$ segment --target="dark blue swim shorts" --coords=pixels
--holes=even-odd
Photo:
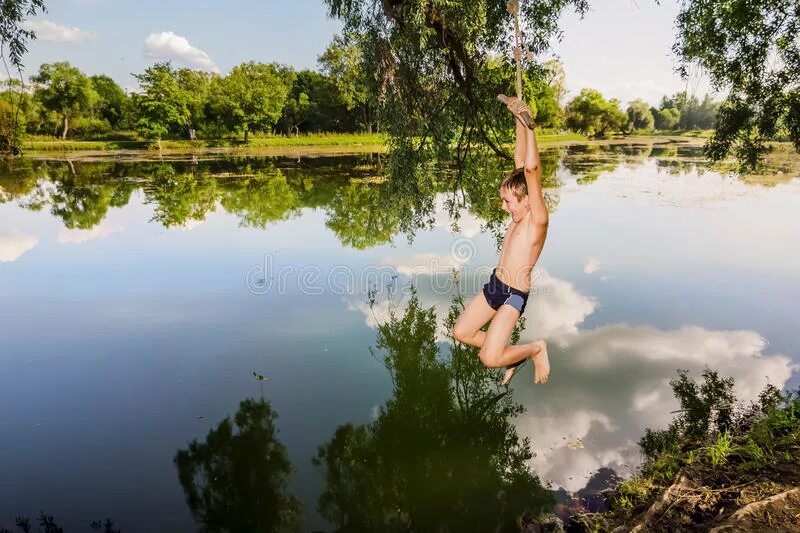
[[[526,306],[529,294],[518,289],[508,286],[497,278],[496,269],[492,273],[490,279],[483,287],[483,293],[488,303],[492,309],[497,310],[502,304],[507,304],[518,310],[522,316]]]

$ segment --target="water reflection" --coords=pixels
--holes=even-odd
[[[504,388],[498,387],[498,372],[482,367],[475,348],[451,342],[449,357],[442,358],[437,340],[439,328],[449,330],[463,307],[460,297],[453,302],[444,324],[440,325],[435,308],[424,308],[413,293],[404,311],[391,310],[386,320],[377,326],[377,350],[372,354],[382,361],[391,375],[393,396],[374,413],[374,421],[364,425],[345,424],[339,427],[330,441],[321,446],[315,461],[325,472],[326,486],[319,500],[319,511],[342,531],[496,531],[517,530],[517,520],[524,514],[536,514],[553,506],[554,498],[529,468],[528,462],[533,455],[529,440],[519,436],[512,420],[524,410]]]
[[[270,371],[270,411],[283,415],[274,424],[293,464],[290,492],[303,501],[309,529],[327,527],[313,509],[319,505],[335,524],[384,519],[402,529],[411,519],[436,528],[434,512],[412,492],[417,485],[447,513],[509,482],[486,465],[487,454],[494,453],[513,466],[497,447],[504,427],[459,405],[456,384],[471,383],[448,358],[446,329],[412,321],[426,340],[432,333],[440,351],[432,364],[426,356],[430,341],[405,346],[389,335],[380,356],[413,353],[418,363],[390,368],[389,376],[424,375],[425,389],[396,395],[384,368],[364,352],[381,326],[391,323],[392,303],[368,305],[362,292],[306,294],[291,283],[286,292],[253,296],[244,283],[246,273],[269,253],[278,267],[318,266],[324,273],[340,265],[357,272],[378,264],[417,286],[417,317],[432,305],[439,320],[448,315],[453,295],[434,291],[433,275],[450,276],[431,267],[464,267],[462,292],[471,297],[481,285],[467,276],[496,262],[495,235],[505,221],[497,203],[496,185],[508,165],[491,159],[461,171],[424,164],[405,176],[386,177],[390,161],[348,156],[315,158],[254,157],[144,162],[16,161],[0,175],[0,323],[4,323],[0,401],[15,408],[0,411],[0,422],[16,431],[0,457],[4,473],[20,482],[0,491],[0,522],[11,525],[14,512],[34,516],[39,508],[76,522],[109,514],[128,530],[188,530],[193,524],[174,470],[165,462],[190,439],[206,435],[195,415],[218,422],[241,401],[241,377],[260,367]],[[756,182],[710,170],[689,148],[653,146],[652,150],[624,147],[601,149],[562,148],[544,153],[553,230],[534,283],[537,293],[529,302],[525,340],[544,335],[553,340],[553,380],[537,389],[526,371],[513,382],[513,403],[528,410],[511,418],[519,442],[531,437],[537,453],[526,466],[560,489],[577,490],[606,465],[625,475],[638,461],[637,442],[644,427],[666,422],[674,406],[668,383],[679,367],[699,373],[707,364],[736,379],[740,397],[758,392],[765,382],[786,383],[798,361],[793,319],[798,297],[797,225],[792,223],[800,189],[788,161],[781,182]],[[468,236],[476,254],[468,261],[453,260],[452,244]],[[367,493],[364,507],[354,507],[363,489],[378,475],[392,484]],[[511,505],[488,515],[507,525],[524,507]],[[201,503],[206,484],[198,455],[193,490]],[[372,459],[371,470],[346,460],[362,452]],[[476,399],[502,393],[489,384],[477,386]],[[326,484],[329,471],[353,476]],[[324,442],[323,451],[318,469],[309,461]],[[461,469],[485,484],[470,487]],[[231,440],[243,431],[231,416]],[[39,480],[60,471],[59,485]],[[465,486],[441,489],[450,477]],[[522,488],[539,490],[522,474]],[[478,466],[465,461],[466,454],[482,459]],[[414,463],[406,447],[426,460]],[[164,505],[157,521],[152,515],[155,505]],[[408,315],[406,299],[396,321]],[[453,490],[452,498],[428,492]],[[136,483],[114,484],[115,479],[136,479]]]
[[[27,234],[16,230],[0,232],[0,262],[11,262],[15,261],[24,254],[36,246],[38,242],[37,236]]]
[[[199,531],[217,532],[294,531],[299,530],[301,503],[286,487],[292,470],[284,444],[278,439],[275,424],[276,416],[269,401],[262,400],[247,399],[242,401],[232,421],[229,416],[210,430],[204,442],[194,440],[184,449],[177,452],[173,460],[188,504]]]
[[[679,368],[700,374],[707,366],[735,378],[738,397],[746,401],[755,400],[767,381],[781,388],[787,384],[797,366],[788,355],[769,350],[766,340],[754,330],[715,330],[691,324],[673,329],[619,323],[590,327],[585,324],[604,302],[585,294],[574,284],[544,271],[536,284],[538,290],[531,298],[525,316],[525,330],[521,332],[522,342],[530,342],[544,336],[551,345],[552,378],[545,389],[532,385],[532,377],[525,372],[513,382],[514,400],[528,407],[527,412],[516,416],[515,422],[519,433],[535,441],[537,453],[531,459],[531,465],[543,480],[572,492],[579,491],[601,468],[608,467],[628,477],[639,464],[640,456],[636,443],[644,427],[664,427],[671,419],[670,410],[678,408],[669,384]],[[412,277],[400,276],[399,284],[412,282],[419,288],[418,301],[441,315],[449,310],[450,296],[429,289],[441,285],[425,273]],[[361,305],[351,298],[347,304],[349,309],[362,313],[367,324],[380,330],[382,324],[392,320],[392,305]],[[475,289],[485,279],[463,283]],[[431,332],[445,342],[444,330]]]
[[[190,226],[199,223],[218,208],[237,216],[243,227],[262,228],[297,215],[304,208],[322,208],[326,215],[326,224],[339,238],[343,245],[357,249],[364,249],[391,242],[397,234],[405,234],[411,242],[417,232],[434,227],[437,207],[446,207],[452,226],[456,227],[466,210],[481,220],[484,227],[497,233],[505,216],[500,206],[497,187],[507,168],[505,162],[488,157],[473,159],[468,167],[458,172],[431,163],[412,167],[407,173],[395,172],[386,179],[382,161],[365,156],[309,158],[299,162],[283,158],[231,158],[223,161],[215,160],[125,163],[21,160],[0,175],[0,202],[15,201],[25,209],[38,210],[46,208],[70,230],[90,230],[103,223],[110,209],[126,206],[135,190],[141,189],[145,203],[153,207],[153,220],[167,228]],[[556,172],[561,155],[559,150],[542,152],[547,205],[554,211],[558,203]],[[437,196],[444,194],[448,199],[437,205]],[[388,166],[400,164],[392,159]]]

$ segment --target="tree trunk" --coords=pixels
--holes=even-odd
[[[363,120],[368,134],[372,134],[372,124],[370,119],[368,107],[365,104],[363,111]]]
[[[244,143],[246,144],[248,143],[249,127],[246,127],[244,131]]]
[[[160,135],[157,140],[158,147],[159,151],[159,156],[160,158],[163,157],[161,139]]]
[[[69,130],[69,120],[67,115],[65,113],[64,117],[63,126],[62,137],[61,135],[62,140],[66,139],[67,134]]]

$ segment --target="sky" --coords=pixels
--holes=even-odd
[[[33,75],[42,63],[66,60],[88,74],[108,74],[127,90],[134,90],[137,85],[132,73],[139,73],[156,61],[171,60],[175,64],[224,74],[237,64],[247,61],[278,62],[298,69],[317,68],[317,59],[341,27],[340,22],[328,18],[323,0],[229,0],[225,2],[197,0],[191,3],[177,0],[48,0],[48,13],[33,18],[26,24],[37,32],[38,39],[31,43],[25,61],[25,76]],[[677,3],[668,1],[658,5],[652,0],[595,0],[592,10],[582,20],[571,12],[562,18],[563,40],[553,43],[551,52],[541,59],[560,58],[564,64],[569,97],[586,87],[597,88],[608,98],[617,98],[624,104],[637,97],[656,105],[663,95],[685,90],[701,98],[709,90],[707,81],[696,73],[687,83],[674,72],[676,62],[671,52]]]

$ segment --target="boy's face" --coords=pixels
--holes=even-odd
[[[519,222],[530,210],[529,200],[526,194],[523,198],[519,201],[512,191],[507,188],[500,188],[500,197],[502,201],[502,209],[511,215],[513,222]]]

